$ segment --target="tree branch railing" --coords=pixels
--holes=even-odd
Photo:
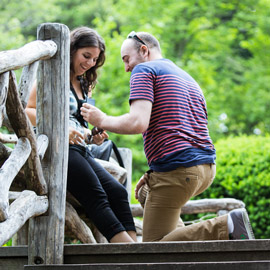
[[[58,53],[61,46],[52,40],[38,40],[29,43],[19,49],[15,50],[0,52],[0,127],[5,126],[9,130],[13,130],[15,134],[0,134],[0,158],[1,162],[0,179],[0,244],[1,246],[17,233],[29,219],[39,216],[47,212],[49,208],[48,190],[48,179],[44,172],[42,161],[46,156],[45,152],[50,144],[47,134],[41,134],[36,138],[31,124],[24,111],[29,95],[30,91],[37,76],[37,71],[40,61],[53,61]],[[64,28],[65,44],[66,49],[59,59],[65,56],[69,59],[69,31],[66,26],[55,24],[46,24],[40,29],[44,32],[54,32],[54,34],[60,31]],[[10,188],[19,175],[23,176],[27,190],[17,193],[17,196],[11,196]],[[18,88],[17,84],[15,74],[12,70],[23,68]],[[65,84],[61,83],[60,88],[63,89],[69,81],[69,73],[64,78]],[[15,143],[14,149],[10,148],[3,143]],[[64,69],[69,72],[69,61],[67,59]],[[63,160],[67,164],[67,154]],[[45,75],[40,74],[37,81]],[[62,255],[60,254],[60,259],[62,262]],[[67,118],[65,124],[67,128]],[[67,133],[65,128],[63,132]],[[62,144],[60,149],[64,148]]]
[[[22,101],[26,104],[25,100],[29,97],[29,93],[33,83],[33,77],[35,77],[39,59],[50,59],[57,52],[57,45],[52,41],[42,41],[38,40],[25,45],[21,49],[0,52],[0,127],[2,125],[4,118],[7,118],[16,135],[0,134],[1,148],[3,149],[3,143],[17,143],[13,151],[6,156],[1,154],[1,159],[5,160],[1,168],[0,175],[0,214],[1,228],[7,223],[11,235],[15,234],[19,228],[16,226],[12,226],[12,224],[20,224],[16,218],[12,221],[8,218],[15,215],[8,214],[10,209],[8,195],[10,187],[14,179],[23,166],[27,176],[28,184],[29,188],[33,190],[39,195],[43,195],[47,193],[47,185],[42,172],[40,160],[38,157],[36,147],[36,141],[31,124],[28,119],[24,111],[24,107]],[[21,68],[25,66],[23,74],[21,78],[21,86],[19,91],[16,82],[15,74],[12,70]],[[35,214],[35,208],[39,207],[38,202],[32,206],[32,212],[28,211],[33,216],[40,213],[39,209]],[[9,239],[0,238],[1,245]],[[27,201],[26,197],[30,194],[25,192],[23,201]],[[9,235],[3,229],[0,234]],[[19,92],[21,94],[22,99],[20,99]],[[47,210],[43,208],[43,213]]]
[[[0,133],[0,243],[1,246],[17,233],[16,240],[18,244],[27,242],[29,253],[28,264],[43,264],[62,263],[63,259],[64,229],[70,232],[83,243],[105,242],[104,238],[91,223],[85,223],[71,204],[66,201],[67,156],[68,152],[69,68],[69,30],[65,25],[57,24],[42,24],[38,29],[38,40],[27,44],[21,48],[0,53],[0,127],[4,126],[11,132],[16,134],[8,134]],[[25,108],[28,100],[30,91],[35,80],[37,80],[37,134],[33,133],[33,128],[25,112]],[[127,170],[111,162],[96,160],[117,180],[122,183],[127,177]],[[18,87],[13,69],[23,68]],[[13,149],[6,145],[8,142],[15,145]],[[128,156],[130,151],[124,151],[124,157]],[[21,192],[14,192],[9,190],[16,190]]]

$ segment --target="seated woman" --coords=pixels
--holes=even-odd
[[[84,208],[88,217],[109,242],[136,242],[136,231],[128,200],[128,195],[125,187],[113,178],[100,164],[96,162],[89,149],[88,144],[93,143],[98,145],[103,143],[104,139],[109,138],[105,130],[93,136],[88,128],[88,123],[84,121],[80,114],[80,108],[83,102],[85,102],[95,86],[97,78],[97,69],[103,65],[105,60],[105,45],[103,39],[99,36],[97,32],[87,27],[79,27],[72,31],[70,37],[70,93],[69,136],[69,154],[68,165],[67,188],[70,193],[79,201]],[[35,127],[36,123],[36,86],[34,86],[30,94],[30,97],[26,108],[26,112],[30,120]]]

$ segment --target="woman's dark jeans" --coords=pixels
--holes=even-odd
[[[119,232],[126,231],[136,231],[128,200],[128,195],[124,186],[117,181],[94,159],[89,150],[79,146],[70,146],[69,149],[68,172],[67,187],[68,191],[81,203],[85,210],[87,215],[98,229],[106,238],[108,241]]]

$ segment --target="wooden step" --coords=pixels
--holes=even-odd
[[[184,262],[208,262],[231,261],[251,261],[270,260],[270,240],[239,240],[237,241],[216,241],[180,242],[171,242],[123,244],[73,245],[65,246],[64,264],[70,264],[113,263],[139,263]]]
[[[228,262],[243,261],[247,262],[266,261],[270,260],[270,240],[240,240],[236,241],[209,241],[187,242],[142,243],[124,244],[99,244],[67,245],[64,246],[64,265],[75,264],[127,264],[142,263],[146,264],[161,263],[181,263]],[[19,247],[4,247],[0,248],[0,269],[17,270],[24,270],[24,265],[28,265],[28,253],[27,246]]]
[[[191,263],[152,263],[144,264],[140,263],[126,264],[102,264],[70,265],[64,265],[30,266],[25,266],[23,270],[86,270],[141,270],[139,269],[148,270],[201,270],[261,270],[270,269],[270,261],[255,261],[253,262],[229,262]]]

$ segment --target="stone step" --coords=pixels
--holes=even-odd
[[[244,262],[241,261],[237,262],[210,262],[188,263],[181,263],[177,262],[173,263],[143,263],[121,264],[102,264],[68,265],[60,265],[26,266],[24,268],[24,270],[86,270],[141,270],[139,269],[148,270],[209,270],[261,270],[270,269],[270,261],[262,261]]]

